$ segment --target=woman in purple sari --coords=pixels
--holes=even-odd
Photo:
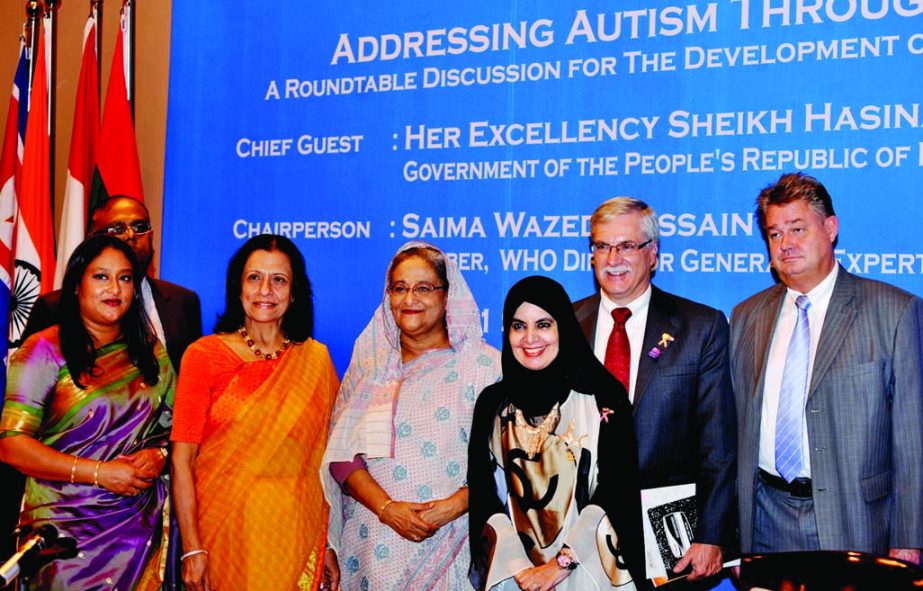
[[[19,526],[37,528],[50,523],[64,536],[76,539],[79,552],[75,558],[55,560],[41,568],[27,583],[25,589],[56,590],[134,590],[157,587],[155,554],[160,551],[166,485],[161,475],[166,460],[175,375],[164,349],[153,335],[140,298],[140,276],[132,249],[118,239],[98,235],[78,246],[67,265],[58,312],[58,324],[30,337],[11,359],[0,427],[0,459],[28,475]]]

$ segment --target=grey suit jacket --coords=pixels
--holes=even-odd
[[[813,493],[820,545],[823,550],[850,550],[885,554],[889,548],[923,548],[923,300],[887,284],[853,276],[840,267],[817,347],[806,406]],[[731,314],[732,379],[736,396],[739,428],[738,487],[741,544],[745,553],[752,549],[755,490],[765,367],[774,329],[787,289],[780,283],[740,303]]]
[[[636,383],[633,411],[638,447],[642,489],[689,483],[696,483],[700,515],[695,534],[695,541],[723,546],[726,555],[737,551],[734,488],[736,449],[736,429],[734,403],[728,367],[728,323],[721,311],[672,295],[653,286]],[[586,337],[593,347],[600,297],[598,293],[575,303],[574,310]],[[647,354],[661,341],[663,333],[668,333],[676,339],[655,359]]]

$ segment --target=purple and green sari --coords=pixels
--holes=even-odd
[[[156,353],[161,372],[156,386],[146,385],[139,370],[130,362],[125,342],[116,342],[99,349],[93,377],[83,376],[84,390],[74,384],[60,349],[57,325],[30,337],[11,359],[0,427],[0,437],[27,435],[58,451],[85,459],[106,461],[147,448],[166,446],[171,426],[175,375],[165,350],[158,342]],[[167,495],[167,483],[162,475],[150,488],[135,496],[122,496],[93,485],[28,477],[19,526],[39,527],[50,522],[64,535],[77,540],[79,553],[76,558],[56,560],[41,569],[27,588],[44,590],[127,591],[138,589],[142,579],[151,581],[158,566],[150,561],[161,546],[164,501]]]

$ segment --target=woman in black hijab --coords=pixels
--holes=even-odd
[[[625,591],[634,589],[633,579],[644,580],[644,567],[637,451],[630,406],[625,389],[594,356],[581,331],[564,288],[550,278],[535,276],[521,280],[511,288],[504,305],[503,380],[483,390],[476,404],[469,447],[470,534],[472,561],[470,577],[476,589],[571,590],[616,588]]]

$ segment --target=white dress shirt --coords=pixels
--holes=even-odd
[[[148,281],[147,277],[143,277],[141,284],[142,300],[144,305],[145,311],[156,336],[166,350],[167,346],[163,327],[153,297],[150,285]]]
[[[772,475],[778,475],[775,465],[775,441],[778,407],[781,391],[782,379],[787,353],[797,319],[797,308],[795,301],[798,296],[807,295],[811,304],[808,314],[810,330],[810,350],[809,369],[807,382],[810,386],[816,352],[824,321],[835,283],[839,266],[835,264],[831,273],[812,290],[805,295],[788,288],[773,334],[765,373],[759,447],[759,467]],[[803,419],[803,467],[799,477],[811,477],[810,450],[806,419]]]
[[[624,306],[619,306],[607,297],[605,293],[601,290],[594,345],[594,354],[604,364],[609,337],[614,326],[614,321],[611,314],[616,307],[628,307],[631,311],[631,316],[626,323],[626,331],[630,346],[630,375],[629,400],[633,402],[638,369],[641,356],[652,288],[649,284],[647,289],[637,298]]]

